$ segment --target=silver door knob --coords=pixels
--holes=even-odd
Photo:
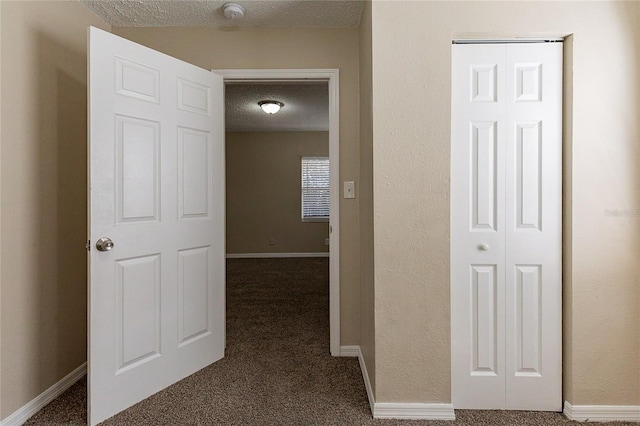
[[[488,251],[490,247],[489,246],[488,244],[481,244],[479,247],[480,250],[483,251]]]
[[[104,237],[97,240],[96,245],[97,250],[102,252],[109,251],[114,248],[114,244],[113,242],[110,238]]]

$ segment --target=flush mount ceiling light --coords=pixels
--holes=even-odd
[[[274,114],[278,112],[284,105],[283,103],[278,101],[272,100],[265,100],[258,102],[258,104],[266,114]]]
[[[223,10],[224,16],[228,19],[233,20],[240,19],[245,15],[245,10],[243,6],[236,3],[227,3],[223,5]]]

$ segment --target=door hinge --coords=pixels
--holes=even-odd
[[[87,240],[87,242],[85,246],[88,252],[89,251],[90,251],[91,246],[90,244],[90,240]]]

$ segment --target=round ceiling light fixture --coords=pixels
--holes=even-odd
[[[266,114],[276,114],[284,105],[283,103],[278,101],[272,100],[264,100],[259,102],[258,103],[258,104]]]
[[[242,5],[235,3],[227,3],[223,5],[223,12],[226,19],[235,20],[243,18],[245,13],[245,9]]]

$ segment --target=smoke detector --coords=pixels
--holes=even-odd
[[[223,7],[224,16],[228,19],[233,20],[241,19],[244,16],[245,10],[243,6],[239,4],[235,3],[226,3]]]

